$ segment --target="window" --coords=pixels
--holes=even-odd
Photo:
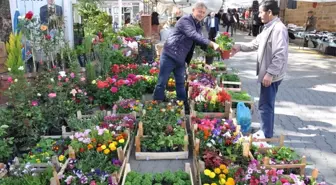
[[[290,9],[296,9],[297,7],[297,1],[295,0],[288,0],[287,8]]]

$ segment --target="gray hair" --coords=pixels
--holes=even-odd
[[[207,9],[207,5],[206,7],[205,3],[201,2],[198,2],[194,4],[193,8],[198,9],[199,8],[203,8]]]

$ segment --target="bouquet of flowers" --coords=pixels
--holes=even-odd
[[[225,103],[231,101],[231,97],[224,89],[217,87],[215,89],[206,87],[204,87],[197,96],[193,96],[191,97],[195,97],[195,111],[202,112],[225,112]]]
[[[234,42],[233,38],[231,38],[228,32],[226,32],[219,34],[216,38],[216,43],[218,44],[220,49],[221,49],[221,53],[222,59],[228,59],[230,56],[230,52],[234,44]]]

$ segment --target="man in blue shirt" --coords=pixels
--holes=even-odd
[[[194,49],[195,45],[200,45],[203,47],[211,47],[216,50],[220,47],[215,43],[202,36],[201,31],[202,28],[200,24],[204,18],[206,14],[207,8],[205,4],[201,2],[199,2],[194,5],[191,15],[186,15],[180,18],[177,22],[174,29],[173,29],[165,43],[163,49],[160,59],[160,70],[158,82],[154,91],[153,98],[155,100],[164,101],[164,93],[169,76],[173,71],[175,79],[177,98],[179,100],[183,100],[185,105],[185,110],[188,114],[189,108],[187,101],[186,91],[184,86],[185,82],[185,74],[186,64],[190,63]]]
[[[209,40],[214,41],[218,31],[219,31],[219,20],[216,16],[215,18],[215,12],[211,12],[210,16],[208,18],[207,16],[206,27],[208,32]]]

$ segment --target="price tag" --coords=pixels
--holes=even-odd
[[[147,162],[149,159],[148,155],[146,158]]]

